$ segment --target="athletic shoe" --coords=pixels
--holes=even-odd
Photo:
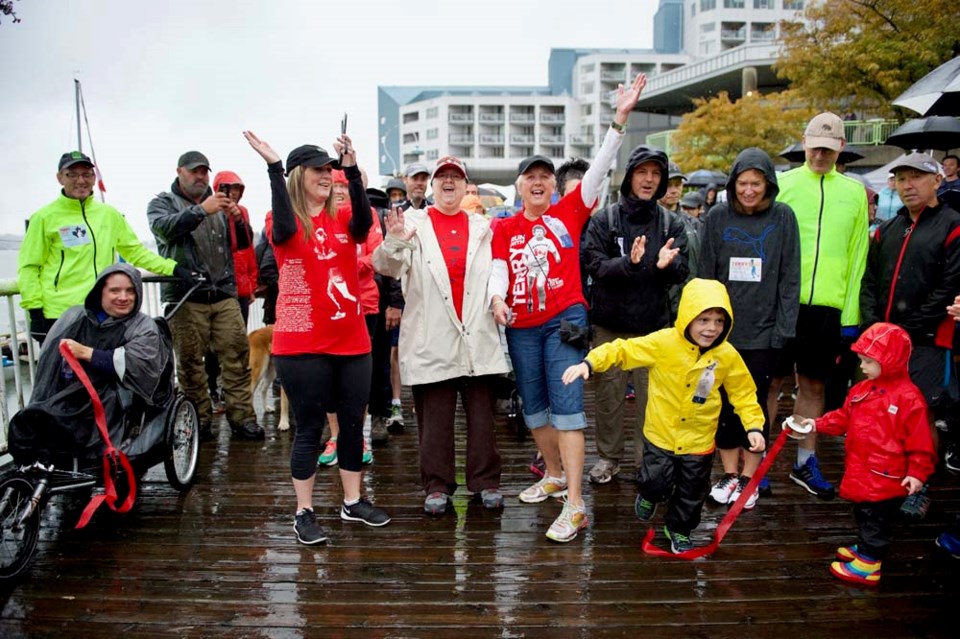
[[[265,440],[265,431],[255,420],[251,420],[238,425],[230,424],[231,429],[234,436],[241,439],[252,440]]]
[[[947,447],[944,459],[945,465],[948,470],[955,472],[960,472],[960,444],[956,443],[950,443]]]
[[[358,521],[364,523],[369,526],[378,527],[388,524],[391,520],[390,516],[383,510],[376,507],[368,500],[362,497],[357,503],[349,506],[343,504],[341,508],[340,518],[345,521]]]
[[[709,497],[719,504],[727,504],[732,502],[731,498],[738,487],[738,476],[735,474],[725,474],[721,479],[717,481],[711,489]]]
[[[741,475],[738,479],[736,487],[732,495],[731,495],[729,503],[732,504],[737,501],[749,482],[751,478],[746,477]],[[744,510],[750,510],[754,508],[759,497],[759,490],[755,489],[753,493],[746,501],[744,505]]]
[[[583,506],[577,508],[565,501],[563,509],[560,515],[551,525],[546,534],[547,539],[561,543],[565,543],[571,541],[577,537],[579,531],[585,528],[589,525],[589,521],[587,517]]]
[[[830,566],[830,572],[836,577],[844,581],[860,585],[873,586],[878,585],[881,577],[881,571],[882,561],[869,559],[865,557],[861,559],[854,559],[848,562],[832,562]]]
[[[330,438],[327,442],[321,454],[318,459],[318,465],[332,466],[337,464],[337,442],[336,438]]]
[[[672,532],[665,526],[663,530],[671,545],[671,552],[674,554],[679,554],[693,549],[694,548],[693,544],[687,535],[683,535],[679,533]]]
[[[794,465],[790,474],[789,478],[812,494],[822,499],[829,500],[835,498],[835,490],[834,486],[825,480],[821,474],[816,456],[811,455],[803,466]]]
[[[859,552],[857,544],[852,544],[854,545],[840,547],[836,549],[835,555],[837,559],[844,562],[848,562],[857,559],[864,561],[871,561],[869,557],[863,555]]]
[[[402,410],[402,406],[399,404],[392,404],[391,409],[391,413],[387,421],[387,428],[390,433],[397,434],[404,432],[404,420]]]
[[[324,530],[317,523],[315,514],[312,509],[305,509],[295,515],[295,523],[293,527],[299,542],[303,544],[310,545],[325,542],[328,538]]]
[[[924,518],[930,506],[930,499],[927,495],[927,487],[925,484],[918,492],[908,496],[904,501],[900,509],[901,515],[909,519],[916,520],[920,520]]]
[[[385,418],[380,416],[374,416],[372,419],[372,423],[370,435],[371,443],[374,446],[382,446],[387,444],[390,436],[387,427]]]
[[[449,497],[447,494],[440,492],[433,492],[428,495],[424,502],[424,510],[427,514],[434,515],[441,515],[445,513],[449,502]]]
[[[549,477],[545,477],[520,493],[518,498],[525,503],[540,503],[551,497],[554,498],[560,498],[565,496],[567,492],[567,482],[565,477],[557,478]]]
[[[533,475],[539,478],[543,478],[545,475],[545,462],[543,458],[539,453],[535,453],[529,468]]]
[[[960,559],[960,537],[949,532],[945,532],[938,536],[935,542],[937,546],[943,549],[956,559]]]
[[[481,490],[480,496],[483,507],[490,510],[496,510],[503,507],[503,496],[499,489],[495,488]]]
[[[643,498],[638,494],[635,500],[635,516],[641,521],[647,522],[652,519],[656,511],[657,507],[656,503]]]
[[[591,469],[588,476],[591,483],[598,484],[604,484],[608,483],[619,473],[620,469],[619,464],[615,461],[607,459],[601,457],[595,465]]]
[[[368,465],[372,464],[373,460],[373,454],[371,449],[366,440],[363,440],[363,447],[362,458],[361,460],[363,465]]]

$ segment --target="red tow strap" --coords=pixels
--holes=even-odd
[[[106,424],[104,409],[100,398],[82,367],[65,342],[61,341],[59,351],[76,376],[86,389],[92,401],[95,423],[102,437],[105,447],[103,465],[104,494],[94,495],[84,510],[75,528],[80,529],[86,526],[99,506],[105,502],[110,509],[119,513],[127,513],[133,506],[136,495],[136,478],[129,460],[125,454],[114,447],[110,439]],[[129,489],[127,498],[121,505],[117,506],[116,478],[121,467],[125,471]]]
[[[742,491],[739,497],[723,518],[717,527],[714,539],[709,545],[676,554],[656,547],[652,543],[655,533],[654,529],[650,528],[647,532],[642,543],[643,552],[654,556],[676,558],[690,560],[709,555],[716,551],[725,536],[743,510],[745,504],[767,472],[787,440],[787,430],[783,430],[761,463],[757,471],[748,483],[746,489]]]

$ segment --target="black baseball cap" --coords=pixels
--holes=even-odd
[[[542,164],[548,168],[550,172],[555,174],[555,167],[552,161],[548,157],[541,155],[533,155],[522,160],[519,165],[518,171],[518,175],[522,175],[534,166],[538,164]]]
[[[208,169],[210,168],[210,163],[205,155],[197,151],[187,151],[179,157],[177,167],[192,170],[202,166]]]
[[[339,169],[339,163],[337,159],[330,156],[326,150],[316,145],[308,145],[300,146],[291,151],[288,156],[286,166],[286,175],[289,176],[293,169],[298,166],[309,167],[322,167],[328,165],[333,165],[332,168]]]
[[[79,151],[71,151],[63,154],[58,162],[58,172],[78,164],[86,164],[92,167],[95,165],[88,156]]]

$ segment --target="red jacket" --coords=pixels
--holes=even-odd
[[[238,204],[244,223],[238,223],[232,219],[229,226],[231,249],[234,262],[234,267],[238,294],[238,298],[250,298],[256,289],[258,277],[258,270],[249,215],[246,207]],[[243,188],[244,184],[238,175],[229,171],[221,171],[216,174],[213,184],[213,190],[218,192],[220,184],[238,184]]]
[[[876,323],[869,327],[852,347],[853,351],[879,361],[882,373],[876,379],[862,381],[852,387],[842,408],[830,412],[815,421],[817,432],[833,435],[846,435],[845,471],[840,487],[840,496],[854,502],[873,502],[907,496],[906,490],[901,484],[904,477],[911,476],[925,482],[935,469],[937,459],[928,422],[926,402],[920,390],[911,382],[908,372],[911,344],[908,334],[901,327],[888,323]]]

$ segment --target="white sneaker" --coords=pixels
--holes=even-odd
[[[728,503],[732,504],[737,501],[743,491],[746,487],[750,480],[750,478],[740,476],[736,483],[736,488],[730,498]],[[754,508],[759,498],[759,490],[755,489],[751,496],[746,501],[744,505],[744,510],[750,510]]]
[[[556,478],[547,476],[526,489],[519,494],[520,501],[527,503],[540,503],[551,497],[556,498],[564,497],[567,493],[567,482],[565,477]]]
[[[587,517],[583,506],[576,508],[565,501],[563,509],[560,515],[552,524],[546,534],[547,538],[557,542],[564,543],[571,541],[577,537],[579,531],[585,528],[589,525],[589,521]]]
[[[710,498],[719,504],[727,504],[732,502],[731,497],[738,488],[738,477],[734,474],[725,474],[721,479],[714,484],[709,494]]]

